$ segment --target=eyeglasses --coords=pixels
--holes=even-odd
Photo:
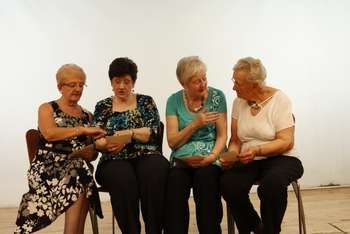
[[[190,79],[190,83],[195,84],[193,85],[198,85],[204,83],[204,84],[207,83],[207,79],[206,75],[204,75],[200,77],[194,76],[193,75]],[[194,78],[196,79],[193,79]]]
[[[70,88],[77,88],[75,87],[83,88],[88,86],[84,83],[63,83],[62,85],[66,86]]]
[[[236,86],[240,86],[241,84],[237,82],[234,78],[233,76],[231,79],[231,80],[234,84]]]

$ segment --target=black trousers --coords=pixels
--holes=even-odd
[[[166,210],[165,233],[168,234],[188,234],[189,218],[189,206],[188,201],[191,188],[193,188],[193,193],[196,209],[196,219],[199,233],[204,234],[221,234],[221,229],[220,225],[222,218],[222,210],[221,197],[219,189],[219,185],[221,172],[221,168],[214,165],[210,165],[202,168],[180,168],[174,167],[170,169],[168,180],[166,200]]]
[[[262,223],[264,234],[273,234],[280,233],[282,220],[287,206],[287,186],[293,181],[301,177],[303,173],[303,166],[298,158],[286,156],[276,156],[262,160],[257,160],[245,165],[241,164],[237,164],[232,168],[224,172],[221,181],[221,188],[222,194],[232,212],[240,234],[244,234],[249,233]],[[254,183],[259,181],[258,194],[261,203],[260,207],[261,219],[255,210],[249,198],[249,192]]]
[[[166,184],[169,167],[169,163],[167,159],[162,156],[155,155],[136,158],[129,160],[114,160],[103,163],[97,168],[96,177],[97,182],[108,189],[110,196],[113,211],[119,226],[123,234],[138,234],[142,231],[139,219],[139,205],[141,202],[141,210],[145,226],[145,230],[147,234],[162,234],[164,215],[164,203]]]

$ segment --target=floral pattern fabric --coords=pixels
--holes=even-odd
[[[65,140],[50,142],[46,141],[41,134],[38,150],[27,174],[29,183],[29,192],[23,195],[19,208],[16,224],[17,225],[15,233],[31,233],[39,230],[51,224],[58,216],[66,211],[78,198],[85,191],[90,204],[95,210],[99,217],[103,217],[97,188],[93,178],[93,170],[92,165],[79,158],[70,158],[69,155],[72,151],[80,149],[84,147],[87,140],[86,136],[73,137]],[[71,116],[61,111],[56,102],[51,102],[54,112],[54,119],[58,127],[66,127],[89,126],[89,116],[87,112],[83,110],[83,115],[80,117]]]
[[[156,139],[159,133],[160,120],[158,110],[154,101],[150,96],[139,94],[136,95],[137,105],[135,109],[119,112],[112,111],[113,102],[113,98],[109,97],[98,102],[95,108],[93,121],[93,125],[98,126],[106,130],[109,135],[113,135],[115,131],[147,127],[151,128],[151,134],[150,139],[146,144],[135,140],[125,146],[122,151],[115,153],[102,153],[102,157],[100,159],[99,164],[106,161],[112,160],[136,158],[137,157],[157,154],[162,155],[159,151]]]

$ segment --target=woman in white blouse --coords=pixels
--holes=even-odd
[[[231,209],[240,234],[251,233],[275,234],[281,232],[281,224],[287,205],[287,187],[292,181],[301,177],[303,173],[303,167],[300,161],[296,156],[294,148],[294,123],[291,101],[281,90],[265,85],[266,71],[260,60],[250,57],[239,59],[233,70],[234,89],[238,97],[234,100],[232,113],[231,136],[228,151],[232,152],[231,156],[220,158],[222,165],[226,169],[221,179],[221,189],[224,198]],[[260,218],[249,199],[249,192],[253,184],[259,180],[258,195],[261,201]]]

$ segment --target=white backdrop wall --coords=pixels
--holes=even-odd
[[[205,1],[199,0],[156,1],[116,0],[89,1],[85,0],[68,1],[20,0],[0,0],[0,63],[1,151],[0,177],[1,183],[0,206],[17,206],[23,193],[27,191],[26,172],[29,167],[24,136],[26,129],[37,127],[37,108],[41,103],[55,99],[59,96],[54,75],[60,65],[72,62],[82,66],[86,71],[88,85],[81,100],[82,105],[92,111],[97,101],[112,94],[107,72],[109,63],[116,57],[129,56],[139,65],[139,78],[136,84],[136,92],[152,95],[157,103],[162,120],[165,121],[165,107],[167,96],[181,88],[175,77],[176,62],[183,56],[198,55],[207,63],[209,84],[225,91],[229,112],[235,94],[232,90],[232,66],[240,57],[249,56],[260,57],[268,70],[268,83],[285,91],[293,101],[297,121],[296,136],[297,146],[306,171],[301,182],[303,188],[331,183],[350,184],[350,145],[347,137],[350,131],[350,99],[346,92],[350,84],[348,71],[350,66],[349,52],[350,30],[350,1],[302,0],[293,1],[267,0],[244,1],[228,0]],[[164,141],[165,154],[169,156],[169,149]]]

